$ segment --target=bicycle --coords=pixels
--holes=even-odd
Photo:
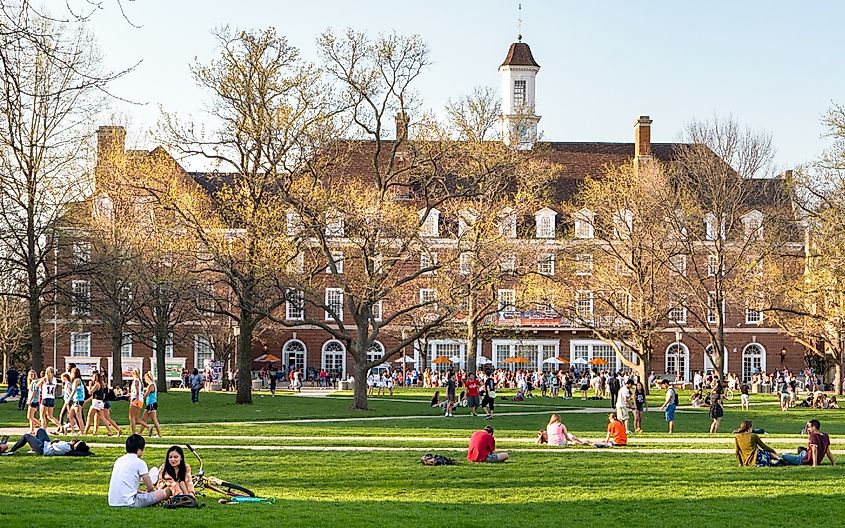
[[[726,399],[731,401],[734,397],[734,390],[729,387],[725,389],[724,394]]]
[[[247,488],[209,475],[205,475],[203,465],[202,459],[194,448],[190,445],[186,444],[186,446],[197,459],[199,462],[199,471],[194,475],[193,484],[197,495],[203,495],[202,490],[208,489],[225,496],[232,497],[246,497],[255,498],[255,493]]]

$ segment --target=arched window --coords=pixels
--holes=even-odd
[[[368,362],[377,360],[383,357],[385,349],[383,345],[378,341],[374,341],[367,351],[367,360]]]
[[[665,355],[665,371],[667,375],[676,376],[679,374],[683,380],[689,380],[689,350],[685,344],[681,343],[672,343],[667,347]]]
[[[765,372],[766,368],[766,353],[764,348],[759,343],[750,343],[743,349],[742,358],[742,382],[750,382],[754,375]]]
[[[283,363],[290,369],[304,369],[306,364],[306,348],[303,342],[299,340],[290,340],[283,346]]]
[[[330,340],[323,344],[322,353],[322,368],[328,371],[340,373],[341,377],[345,376],[346,362],[346,348],[340,341],[334,340]]]
[[[715,367],[713,362],[711,358],[711,352],[713,349],[712,345],[708,345],[705,349],[704,362],[704,371],[706,374],[715,373]],[[728,350],[725,346],[723,353],[723,374],[727,374],[729,372],[728,357]]]

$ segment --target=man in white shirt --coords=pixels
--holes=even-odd
[[[141,460],[144,452],[145,444],[144,438],[137,434],[131,434],[126,441],[126,449],[127,453],[116,460],[113,469],[109,486],[108,499],[109,506],[118,507],[147,507],[155,504],[170,497],[172,493],[170,489],[155,490],[154,485],[149,475],[146,463]],[[141,480],[145,485],[148,493],[141,493],[138,489]]]
[[[629,425],[629,408],[631,408],[631,400],[632,396],[631,389],[634,383],[632,379],[628,379],[618,392],[616,402],[616,415],[619,421],[624,422],[626,433],[630,433],[628,425]]]

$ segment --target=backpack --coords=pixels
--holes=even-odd
[[[174,495],[167,501],[163,503],[164,507],[168,509],[185,508],[198,508],[202,506],[193,495],[179,494],[178,495]]]
[[[429,453],[422,456],[420,460],[421,464],[429,466],[450,465],[456,465],[456,461],[454,459],[450,458],[440,455],[434,455]]]

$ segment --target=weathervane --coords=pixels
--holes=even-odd
[[[518,3],[518,18],[517,22],[518,30],[518,41],[521,42],[522,40],[522,25],[523,21],[521,15],[521,3],[522,2]]]

